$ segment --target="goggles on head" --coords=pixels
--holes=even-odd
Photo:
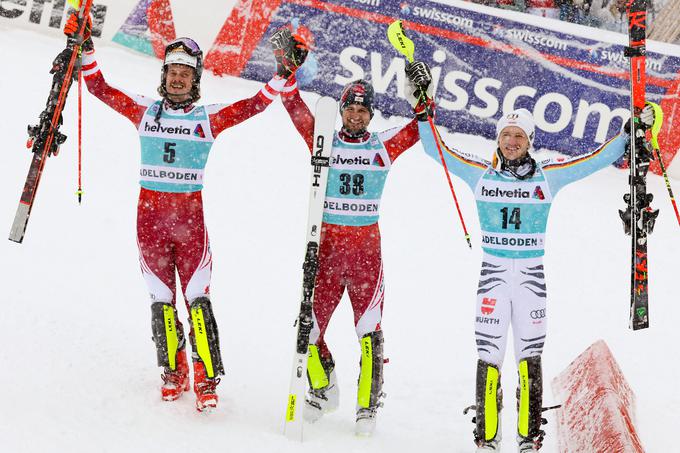
[[[200,48],[196,42],[189,38],[183,37],[174,40],[166,46],[166,54],[178,49],[182,49],[188,54],[195,57],[202,54],[202,52]]]

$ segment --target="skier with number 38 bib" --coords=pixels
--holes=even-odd
[[[367,128],[373,116],[373,87],[366,80],[355,80],[345,86],[340,97],[340,110],[343,127],[335,133],[324,208],[319,255],[319,265],[314,293],[313,308],[314,325],[309,339],[308,378],[310,386],[303,412],[304,420],[314,422],[324,414],[337,409],[339,396],[334,359],[323,337],[331,317],[347,288],[354,315],[355,330],[361,347],[361,356],[355,431],[357,435],[371,435],[375,426],[377,409],[381,404],[383,377],[383,333],[380,326],[384,299],[383,274],[378,210],[385,181],[391,166],[400,155],[419,140],[416,118],[405,126],[378,133],[367,132]],[[309,150],[313,151],[314,117],[300,96],[294,72],[303,62],[309,47],[308,38],[284,28],[270,38],[278,64],[278,74],[290,78],[282,93],[282,100],[295,126],[305,141]]]
[[[556,194],[565,186],[608,166],[624,154],[629,138],[627,130],[606,141],[598,150],[570,159],[535,161],[530,152],[535,138],[535,125],[531,113],[525,109],[517,109],[502,116],[496,125],[497,147],[492,162],[446,147],[439,136],[434,136],[428,122],[420,122],[420,135],[426,153],[440,162],[436,141],[441,144],[449,171],[463,179],[474,193],[481,227],[483,257],[476,302],[475,336],[479,356],[476,375],[476,404],[467,409],[476,410],[474,437],[479,452],[500,451],[502,397],[500,374],[505,354],[508,329],[512,324],[515,358],[518,365],[519,382],[517,392],[517,440],[520,453],[540,449],[545,432],[540,427],[546,422],[542,417],[542,379],[541,356],[546,337],[546,301],[547,293],[543,263],[544,245],[549,210]],[[650,128],[655,120],[653,108],[647,105],[640,115],[643,128]],[[423,91],[432,83],[427,69],[428,76],[416,81]]]
[[[125,92],[109,85],[104,78],[95,58],[92,40],[88,32],[83,47],[82,70],[89,92],[131,121],[139,133],[141,145],[140,191],[137,214],[137,236],[141,269],[151,297],[152,329],[159,366],[163,367],[161,398],[166,401],[177,400],[190,386],[185,336],[176,309],[176,272],[179,276],[184,300],[189,316],[196,407],[198,411],[209,410],[217,406],[216,387],[224,370],[220,350],[217,325],[213,312],[209,290],[212,267],[212,256],[204,221],[202,197],[203,175],[209,152],[218,134],[263,111],[276,97],[287,81],[275,75],[255,96],[232,104],[196,105],[200,97],[200,82],[202,71],[202,51],[194,41],[188,38],[178,38],[166,46],[158,92],[163,98],[158,100]],[[65,28],[65,34],[73,34],[77,27],[78,17],[71,15]]]

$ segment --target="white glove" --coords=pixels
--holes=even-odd
[[[639,116],[641,123],[645,125],[645,128],[651,128],[655,121],[655,117],[654,110],[651,105],[647,104],[641,111]]]
[[[404,89],[406,97],[411,106],[415,109],[419,102],[420,89],[407,77],[405,83]],[[433,98],[433,87],[430,83],[426,91],[427,96],[431,99]]]

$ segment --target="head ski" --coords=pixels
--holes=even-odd
[[[315,114],[314,145],[311,160],[312,171],[311,176],[305,257],[303,265],[303,278],[301,304],[296,324],[297,328],[296,345],[292,368],[289,393],[286,406],[284,433],[290,439],[302,441],[303,431],[302,411],[304,406],[307,380],[307,363],[309,338],[313,325],[313,316],[312,307],[317,270],[323,211],[334,134],[336,115],[338,109],[337,102],[329,97],[322,97],[317,101]]]

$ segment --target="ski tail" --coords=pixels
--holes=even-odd
[[[301,301],[299,312],[296,322],[297,328],[296,342],[285,414],[284,433],[289,439],[303,441],[303,429],[302,410],[304,406],[307,380],[307,365],[309,338],[313,325],[313,305],[314,290],[318,266],[318,254],[320,245],[321,227],[332,146],[335,133],[335,121],[338,110],[336,101],[329,97],[321,97],[316,104],[314,138],[312,151],[308,217]]]
[[[40,114],[38,126],[28,126],[29,138],[28,145],[33,152],[32,160],[24,186],[20,200],[10,232],[9,239],[20,244],[23,240],[37,190],[47,157],[57,154],[60,145],[66,140],[66,136],[59,131],[62,121],[62,113],[74,76],[79,70],[78,64],[86,23],[85,18],[89,16],[92,5],[92,0],[68,0],[73,5],[77,2],[80,22],[77,34],[68,38],[66,47],[54,60],[51,72],[53,76],[52,87],[49,94],[45,110]]]

